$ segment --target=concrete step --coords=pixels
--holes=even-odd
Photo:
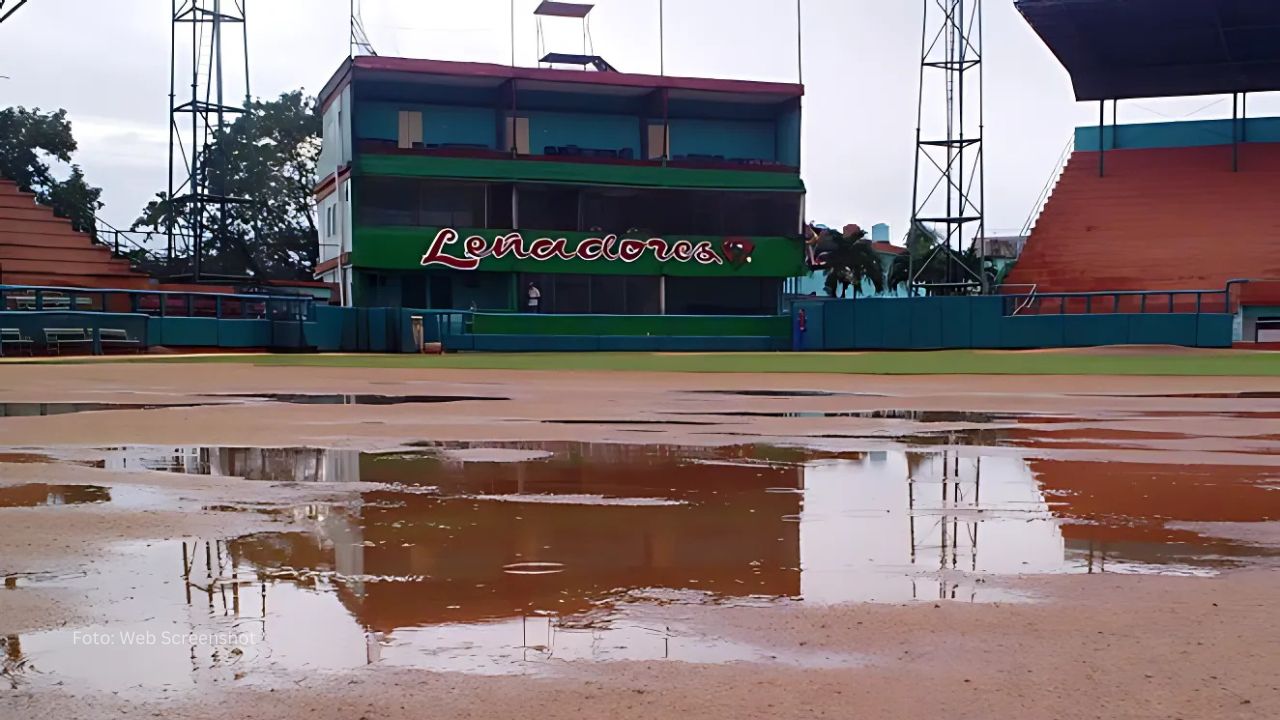
[[[21,220],[17,219],[0,221],[0,231],[17,234],[25,233],[40,234],[51,234],[64,230],[68,232],[75,232],[68,220],[57,218],[50,215],[45,219],[29,219]]]
[[[68,222],[64,219],[56,217],[52,209],[46,207],[33,205],[25,207],[6,207],[0,204],[0,225],[12,220],[30,220],[60,222]]]
[[[0,243],[0,263],[9,260],[44,260],[64,262],[103,262],[109,260],[117,260],[106,247],[98,245],[82,247],[7,245]]]
[[[26,208],[37,207],[34,196],[25,194],[0,194],[0,208]]]
[[[112,289],[151,289],[153,286],[150,279],[144,276],[88,275],[12,272],[6,271],[0,274],[0,284],[57,287],[93,288]]]
[[[134,274],[127,260],[106,258],[105,260],[72,262],[46,259],[10,259],[0,260],[0,273],[19,272],[82,275],[101,275],[108,276],[123,275],[127,276]]]
[[[76,233],[67,225],[62,226],[51,224],[45,224],[41,231],[19,230],[4,226],[0,226],[0,246],[45,247],[106,247],[99,245],[95,245],[88,234]]]

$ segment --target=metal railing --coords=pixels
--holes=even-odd
[[[1232,313],[1234,306],[1231,299],[1231,284],[1220,290],[1125,291],[1062,293],[1050,293],[1010,294],[1001,296],[1004,302],[1003,311],[1006,316],[1115,314]]]
[[[224,319],[309,320],[313,318],[315,299],[306,295],[227,294],[192,292],[0,285],[0,311],[56,312],[61,311],[144,314],[155,317],[200,317]]]
[[[1024,225],[1020,234],[1024,238],[1029,236],[1063,174],[1072,154],[1075,148],[1075,135],[1073,131],[1057,162],[1053,171],[1033,206]]]
[[[1037,296],[1038,284],[1005,284],[998,286],[997,294],[1005,296],[1018,296],[1024,298],[1023,302],[1017,305],[1011,315],[1018,315],[1030,307],[1034,302]],[[1026,288],[1026,293],[1015,289]]]

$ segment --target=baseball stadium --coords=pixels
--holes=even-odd
[[[489,0],[432,4],[377,0],[172,0],[160,25],[155,2],[0,1],[0,717],[305,719],[914,717],[1001,718],[1280,718],[1274,673],[1280,638],[1280,249],[1280,118],[1267,115],[1280,91],[1280,3],[1263,0],[597,0]],[[137,97],[168,98],[167,127],[126,122]],[[151,184],[136,222],[109,215],[141,175]],[[168,53],[163,69],[139,58]]]
[[[1271,227],[1280,120],[1248,116],[1248,97],[1279,85],[1262,33],[1267,12],[1236,10],[1220,33],[1200,17],[1225,10],[1192,4],[1150,30],[1146,5],[1027,1],[1016,7],[1069,73],[1078,102],[1099,104],[1098,125],[1080,128],[1016,246],[1016,259],[997,263],[973,180],[986,138],[963,136],[976,104],[949,90],[946,134],[921,138],[918,163],[928,170],[929,149],[942,151],[940,185],[918,174],[911,231],[934,242],[889,294],[858,276],[870,296],[850,300],[798,292],[806,277],[832,274],[841,233],[807,224],[801,163],[803,84],[624,74],[597,55],[558,54],[534,68],[362,55],[344,60],[317,97],[324,128],[314,193],[317,233],[314,283],[148,277],[121,255],[42,208],[12,182],[0,184],[5,350],[9,356],[153,349],[413,353],[421,352],[778,351],[1016,349],[1143,345],[1213,348],[1260,347],[1276,324],[1280,267],[1252,237]],[[1230,94],[1233,119],[1120,125],[1109,121],[1107,106],[1140,98]],[[921,67],[958,79],[981,66],[981,55],[960,56],[973,29],[950,25],[943,60],[926,44]],[[538,13],[560,20],[589,17],[589,8],[553,5]],[[895,257],[918,255],[880,241],[886,275]]]

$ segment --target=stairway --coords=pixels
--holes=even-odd
[[[74,230],[68,220],[54,216],[53,209],[37,204],[31,193],[21,191],[14,182],[0,179],[0,284],[98,288],[147,289],[153,286],[149,276],[132,270],[127,260],[114,257],[110,249],[95,243],[88,234]]]
[[[1229,280],[1239,278],[1280,279],[1280,190],[1280,143],[1251,143],[1240,146],[1240,172],[1232,172],[1232,149],[1228,146],[1108,151],[1105,155],[1106,176],[1098,177],[1099,153],[1074,152],[1006,284],[1036,286],[1038,293],[1169,290],[1222,290]]]

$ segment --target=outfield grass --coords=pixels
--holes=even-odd
[[[819,354],[753,353],[700,354],[602,353],[455,354],[440,356],[402,355],[226,355],[193,357],[149,358],[121,361],[203,363],[249,363],[261,366],[387,368],[500,369],[570,371],[583,370],[671,372],[816,373],[908,375],[916,374],[1226,376],[1280,376],[1280,354],[1232,351],[1198,352],[1124,350],[1085,352],[1025,352],[969,351],[842,353]]]

